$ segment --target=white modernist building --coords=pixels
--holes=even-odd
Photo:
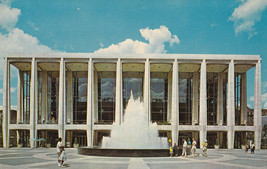
[[[196,139],[199,145],[207,139],[210,146],[219,143],[221,148],[241,148],[241,145],[254,141],[258,150],[261,144],[261,59],[259,55],[224,55],[202,54],[103,54],[81,53],[55,53],[51,54],[20,54],[5,56],[3,95],[3,147],[15,146],[19,143],[26,147],[37,147],[35,139],[45,138],[47,142],[55,146],[57,138],[61,136],[66,146],[71,146],[75,142],[81,145],[91,147],[99,145],[103,136],[108,136],[114,122],[119,123],[123,122],[124,111],[131,92],[133,92],[134,97],[141,97],[144,103],[150,122],[158,122],[159,136],[165,136],[172,140],[172,143],[179,143],[183,138]],[[247,112],[247,70],[255,67],[255,79],[248,79],[255,81],[254,96],[254,114]],[[19,70],[18,81],[18,98],[11,98],[10,91],[10,71],[11,65]],[[17,99],[17,113],[10,113],[10,99]]]

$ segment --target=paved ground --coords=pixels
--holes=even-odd
[[[168,168],[173,169],[177,168],[194,169],[194,168],[201,169],[239,169],[243,168],[250,169],[267,169],[267,150],[262,150],[256,151],[256,154],[247,154],[242,150],[208,150],[208,157],[199,156],[197,157],[169,157],[138,158],[118,157],[106,157],[88,156],[78,155],[76,149],[66,149],[67,157],[68,159],[64,168],[75,169],[148,169],[163,169]],[[9,149],[0,149],[0,169],[8,169],[12,168],[21,169],[28,168],[55,169],[61,167],[57,167],[57,156],[55,148],[45,149],[36,149],[24,148],[20,149],[14,148]],[[198,150],[196,151],[199,153],[202,151]]]

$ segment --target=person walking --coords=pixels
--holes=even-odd
[[[186,153],[187,149],[187,143],[185,139],[183,139],[183,149],[182,156],[188,157],[187,156],[187,151]]]
[[[250,145],[246,144],[245,149],[245,153],[248,153],[249,146]]]
[[[58,138],[57,149],[58,159],[61,153],[61,148],[59,148],[63,146],[62,142],[62,138],[60,138],[62,137]],[[61,165],[58,161],[58,166],[62,166]]]
[[[207,157],[207,148],[208,144],[206,139],[202,144],[203,146],[203,156]]]
[[[64,167],[64,163],[67,159],[66,154],[64,148],[64,146],[61,146],[60,149],[59,157],[58,158],[58,162],[60,165],[58,166],[63,167]]]
[[[178,147],[176,143],[174,143],[173,150],[173,156],[176,156],[177,158],[178,154]]]
[[[194,139],[193,137],[192,147],[191,151],[194,157],[195,157],[196,149],[196,144],[197,144],[195,140]]]
[[[255,154],[255,153],[254,150],[255,152],[255,147],[254,143],[252,143],[251,148],[251,154]]]

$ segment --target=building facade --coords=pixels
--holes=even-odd
[[[135,98],[140,97],[143,101],[149,118],[148,122],[154,122],[158,123],[159,136],[171,139],[173,143],[180,143],[183,138],[194,138],[200,146],[207,139],[210,146],[218,142],[221,148],[241,148],[241,146],[254,140],[257,150],[261,144],[261,59],[259,55],[222,55],[200,54],[102,54],[80,53],[55,53],[53,54],[26,54],[12,55],[5,57],[5,64],[3,94],[3,147],[9,147],[12,139],[23,144],[24,147],[38,147],[34,139],[45,138],[47,143],[55,146],[57,137],[62,137],[66,146],[71,146],[76,141],[82,146],[94,147],[100,144],[103,136],[108,136],[114,122],[119,124],[123,123],[124,110],[132,92]],[[255,71],[255,79],[250,79],[255,81],[254,96],[254,112],[251,113],[247,107],[247,71],[254,67]],[[10,98],[10,66],[18,68],[18,98]],[[17,99],[17,112],[15,116],[10,114],[10,99]]]

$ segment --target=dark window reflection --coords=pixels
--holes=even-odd
[[[31,76],[31,72],[29,71],[24,71],[26,72],[22,72],[23,82],[23,104],[22,102],[23,106],[23,122],[21,123],[28,124],[30,123],[29,119],[30,121],[30,90]]]
[[[76,124],[86,124],[87,104],[87,72],[73,72],[73,123]]]
[[[185,125],[191,125],[192,123],[192,101],[193,91],[193,73],[179,73],[179,123]]]
[[[167,121],[167,110],[168,84],[168,73],[151,73],[151,82],[150,80],[151,89],[150,87],[151,93],[150,92],[151,100],[151,118],[152,122],[157,122],[160,124]]]
[[[123,72],[123,110],[125,110],[126,106],[131,94],[131,90],[133,94],[133,96],[136,100],[139,96],[143,101],[143,81],[144,73],[142,72]]]
[[[98,122],[111,123],[114,121],[115,121],[115,103],[116,97],[115,99],[116,83],[116,73],[114,72],[108,72],[102,71],[104,72],[98,72],[98,117]]]
[[[218,91],[218,73],[207,73],[207,121],[208,125],[216,125],[217,123],[217,99]]]
[[[47,80],[47,113],[48,111],[47,123],[58,123],[58,110],[59,92],[59,72],[57,71],[51,71],[47,72],[48,77]]]

